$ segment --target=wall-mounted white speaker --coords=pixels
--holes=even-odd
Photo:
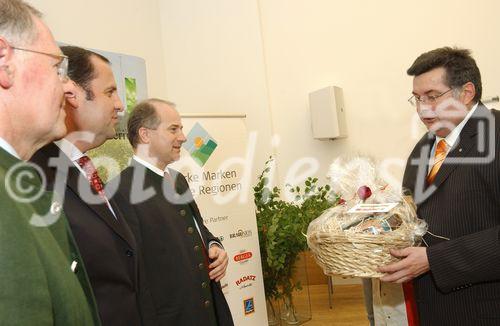
[[[334,86],[330,86],[325,88],[320,89],[309,94],[309,100],[313,137],[317,139],[323,140],[347,137],[347,133],[343,95],[342,88]]]

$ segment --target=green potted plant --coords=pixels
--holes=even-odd
[[[268,176],[272,157],[265,163],[265,169],[258,178],[258,182],[254,188],[257,222],[264,281],[270,324],[277,324],[278,320],[275,308],[273,304],[276,300],[283,300],[285,308],[284,315],[288,324],[299,324],[292,298],[294,290],[301,289],[301,284],[292,279],[295,264],[299,257],[300,253],[307,249],[307,241],[305,235],[309,223],[326,209],[337,204],[338,198],[330,193],[330,185],[318,186],[318,179],[310,177],[306,180],[303,186],[288,187],[287,191],[291,192],[295,197],[294,202],[288,202],[280,198],[281,190],[275,186],[271,188]]]

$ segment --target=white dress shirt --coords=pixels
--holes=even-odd
[[[432,168],[434,164],[434,160],[436,148],[439,141],[444,139],[447,145],[447,151],[446,153],[447,155],[450,151],[456,144],[461,132],[468,121],[477,108],[479,103],[476,103],[471,109],[462,121],[444,138],[440,137],[436,135],[436,138],[431,151],[430,159],[428,169],[428,174]]]
[[[19,156],[13,147],[6,141],[2,138],[0,136],[0,147],[13,156],[19,159],[21,158]]]

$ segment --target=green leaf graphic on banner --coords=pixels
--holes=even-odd
[[[187,139],[183,146],[184,149],[188,151],[195,162],[202,167],[206,163],[217,147],[217,143],[199,123],[196,123],[191,130],[187,136]]]
[[[129,77],[125,77],[125,81],[126,99],[127,112],[129,115],[136,104],[137,102],[137,88],[136,79],[134,78]]]

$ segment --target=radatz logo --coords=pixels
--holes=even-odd
[[[251,251],[247,251],[243,250],[241,251],[233,257],[234,261],[239,263],[241,264],[245,263],[251,259],[253,255]]]
[[[255,282],[256,276],[254,275],[247,275],[242,277],[234,283],[240,288],[238,289],[242,289],[253,286],[254,280]]]
[[[247,315],[251,314],[255,312],[254,300],[253,296],[252,298],[245,299],[243,302],[244,307],[244,311],[245,315]]]
[[[241,237],[244,238],[252,236],[252,231],[250,230],[241,230],[241,229],[234,233],[230,234],[230,238],[233,239],[233,238],[237,238]]]

